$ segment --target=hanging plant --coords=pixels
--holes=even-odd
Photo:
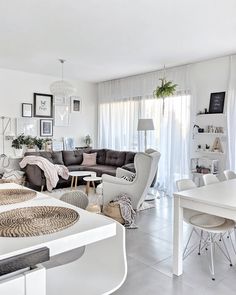
[[[164,113],[164,99],[167,97],[174,95],[174,94],[176,90],[177,84],[173,84],[173,82],[171,81],[167,81],[166,78],[162,78],[158,80],[162,81],[161,82],[161,85],[156,88],[153,92],[153,96],[159,99],[159,98],[163,99],[163,115]]]

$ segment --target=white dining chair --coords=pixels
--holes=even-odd
[[[215,176],[217,175],[211,174],[204,174],[203,177],[203,181],[204,185],[208,185],[218,183],[219,181],[219,179]]]
[[[215,244],[220,249],[232,267],[232,261],[224,239],[224,233],[228,232],[234,228],[235,222],[231,220],[197,211],[183,208],[183,218],[186,223],[190,224],[193,228],[191,232],[184,250],[183,255],[183,260],[188,256],[198,247],[198,255],[200,255],[202,249],[206,248],[206,249],[210,248],[210,263],[209,267],[212,275],[212,280],[215,280],[214,252]],[[178,191],[183,190],[187,190],[196,188],[195,184],[192,180],[188,179],[177,180],[176,184]],[[199,244],[193,246],[188,249],[189,244],[192,236],[194,232],[200,237]],[[223,248],[219,242],[219,237],[223,244]],[[207,235],[204,238],[204,232]],[[198,229],[201,233],[199,235]]]
[[[230,170],[225,170],[224,173],[226,180],[235,179],[236,177],[236,173]]]

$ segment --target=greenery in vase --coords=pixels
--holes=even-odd
[[[24,134],[22,134],[20,135],[12,141],[12,147],[16,149],[22,149],[24,144],[24,140],[25,138]]]
[[[29,136],[31,135],[26,136],[23,134],[21,134],[12,141],[12,147],[16,149],[22,149],[24,144],[28,148],[33,148],[36,146],[40,149],[38,150],[42,150],[44,144],[46,144],[52,140],[48,138],[42,139],[44,138],[35,137]]]
[[[26,148],[29,148],[31,149],[35,147],[35,140],[32,136],[28,135],[30,136],[26,136],[24,140],[24,144],[28,147]]]
[[[161,81],[161,85],[156,88],[153,93],[154,97],[159,98],[164,98],[170,96],[174,94],[176,90],[177,84],[173,84],[173,82],[171,81],[166,81],[166,78],[165,78],[158,79]]]

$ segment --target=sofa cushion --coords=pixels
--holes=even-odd
[[[130,163],[128,164],[127,164],[121,167],[122,168],[131,172],[135,173],[136,171],[135,170],[134,163]]]
[[[116,166],[106,165],[97,165],[95,166],[90,166],[89,169],[90,170],[94,172],[96,172],[96,173],[98,177],[102,176],[102,174],[106,174],[114,176],[116,175],[116,171],[117,167]]]
[[[130,151],[126,152],[125,164],[135,163],[134,162],[134,158],[136,154],[135,152],[128,152]]]
[[[89,153],[83,153],[83,161],[81,165],[86,166],[92,166],[96,165],[96,163],[97,153],[93,153],[87,154]]]
[[[81,171],[88,170],[88,167],[86,167],[79,165],[70,165],[66,167],[69,169],[67,170],[72,171]]]
[[[52,159],[54,164],[60,165],[64,165],[64,163],[62,153],[61,151],[56,151],[51,153],[52,155]]]
[[[83,159],[83,152],[85,151],[81,150],[78,150],[74,151],[62,151],[63,157],[64,162],[66,166],[75,165],[80,165],[82,163]]]
[[[125,161],[126,152],[115,151],[113,150],[107,150],[106,155],[106,157],[105,164],[108,165],[119,167],[123,166]]]
[[[89,153],[97,153],[97,158],[96,163],[100,165],[105,165],[106,155],[106,150],[104,149],[93,149],[89,151],[91,152]]]
[[[60,165],[64,165],[63,159],[62,156],[62,152],[60,151],[50,152],[44,151],[40,151],[38,152],[26,152],[24,156],[40,156],[45,158],[51,162],[51,163]]]
[[[114,176],[116,175],[116,171],[117,167],[108,165],[101,165],[89,166],[75,165],[71,165],[67,167],[69,171],[89,171],[96,172],[96,174],[99,178],[102,174],[108,174]]]

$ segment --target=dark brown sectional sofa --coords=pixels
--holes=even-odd
[[[107,174],[115,176],[117,167],[121,167],[134,172],[134,165],[133,165],[135,153],[134,152],[118,151],[106,149],[92,149],[88,148],[88,149],[72,151],[44,152],[46,151],[39,152],[35,152],[25,153],[25,156],[30,155],[42,156],[47,159],[54,164],[64,165],[71,171],[91,171],[96,172],[97,176],[101,176],[103,174]],[[37,166],[33,165],[27,165],[25,169],[26,177],[26,182],[29,187],[39,190],[46,183],[43,171]],[[82,166],[83,156],[84,151],[86,153],[97,153],[96,165],[92,166]],[[71,182],[71,179],[65,180],[60,178],[58,183],[57,188],[69,186]]]

